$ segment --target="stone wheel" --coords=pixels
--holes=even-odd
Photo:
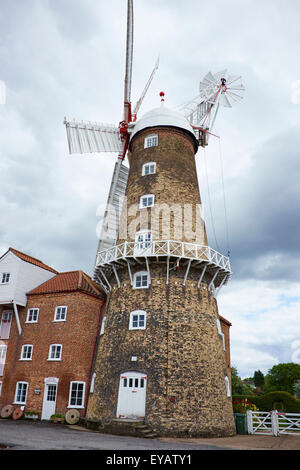
[[[65,415],[65,419],[68,424],[74,424],[78,423],[80,415],[79,411],[75,409],[71,409],[67,411]]]
[[[12,405],[5,405],[1,410],[0,416],[2,417],[0,418],[8,418],[13,414],[14,408]]]
[[[13,420],[17,420],[21,418],[23,415],[23,410],[20,409],[22,408],[16,408],[13,412],[12,416]]]

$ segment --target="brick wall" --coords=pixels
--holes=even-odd
[[[7,340],[8,348],[4,372],[2,392],[0,399],[0,407],[13,403],[17,381],[29,382],[29,386],[26,404],[26,410],[33,410],[41,412],[44,388],[44,378],[49,377],[55,377],[59,379],[56,407],[56,412],[64,414],[67,410],[70,385],[70,381],[82,381],[86,383],[86,392],[87,394],[95,337],[96,339],[100,307],[103,301],[93,296],[78,292],[35,295],[28,296],[28,303],[26,308],[18,309],[22,328],[22,336],[18,335],[14,319],[9,340]],[[50,344],[62,344],[62,361],[48,361]],[[68,306],[66,321],[54,322],[55,306]],[[33,359],[29,361],[20,360],[22,345],[33,344]],[[27,312],[28,308],[39,308],[38,323],[26,323]],[[35,390],[41,390],[40,394],[36,394]]]

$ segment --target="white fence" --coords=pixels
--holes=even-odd
[[[247,410],[247,424],[248,434],[252,434],[271,435],[275,436],[284,435],[296,435],[300,437],[300,414],[294,413],[284,413],[274,410],[270,412],[266,412]]]

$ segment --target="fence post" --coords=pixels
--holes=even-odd
[[[252,410],[247,410],[246,413],[247,424],[247,428],[248,434],[253,434],[253,425],[252,414]]]
[[[273,410],[271,413],[272,432],[272,433],[274,436],[278,436],[279,435],[279,431],[278,418],[277,410]]]

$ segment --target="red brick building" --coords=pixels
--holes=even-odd
[[[46,272],[47,281],[40,283],[34,278],[34,270],[39,260],[11,249],[0,259],[0,274],[5,281],[8,277],[11,282],[10,289],[18,290],[18,286],[12,286],[17,280],[15,263],[26,263],[28,274],[34,284],[26,294],[27,301],[25,305],[11,301],[5,300],[5,292],[1,290],[5,283],[0,288],[0,350],[2,354],[0,361],[0,409],[9,404],[27,411],[37,411],[42,419],[49,419],[52,414],[65,414],[68,409],[78,409],[82,415],[85,409],[91,377],[91,368],[95,344],[98,332],[104,295],[102,289],[87,275],[81,271],[60,273],[39,262],[38,267]],[[6,279],[2,274],[7,274]],[[6,262],[4,267],[3,258]]]

